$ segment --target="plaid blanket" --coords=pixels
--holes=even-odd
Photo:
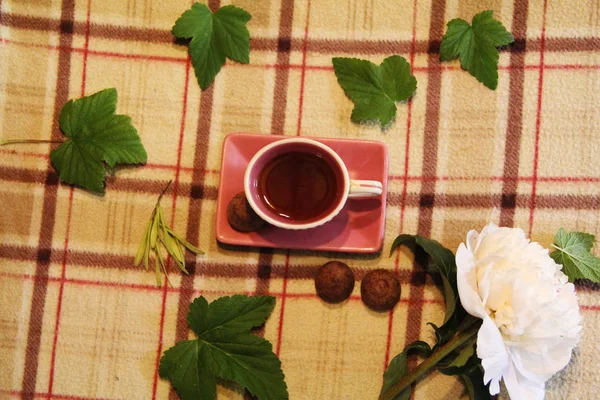
[[[291,399],[376,399],[387,362],[411,340],[434,340],[427,322],[441,323],[444,298],[435,283],[404,253],[387,258],[392,239],[400,232],[427,235],[455,250],[469,229],[481,228],[489,221],[522,228],[546,247],[559,227],[600,234],[600,35],[600,4],[595,0],[402,0],[386,1],[358,0],[233,0],[251,13],[251,64],[227,63],[209,90],[200,92],[185,47],[174,42],[169,30],[179,15],[192,4],[190,0],[0,0],[0,138],[59,139],[58,114],[65,101],[112,86],[119,90],[118,113],[131,115],[150,157],[145,167],[120,168],[107,180],[106,195],[98,196],[60,183],[47,158],[52,145],[24,145],[0,148],[0,370],[0,399],[177,399],[168,382],[157,378],[157,364],[163,351],[189,334],[185,318],[190,300],[201,294],[210,299],[232,293],[269,294],[277,297],[277,307],[262,332],[282,360]],[[225,135],[232,132],[371,139],[387,143],[390,155],[386,234],[382,255],[373,257],[219,246],[215,239],[215,213],[221,148]],[[398,116],[389,130],[350,122],[352,105],[337,83],[331,64],[332,56],[354,56],[379,62],[391,54],[400,54],[411,62],[419,86],[415,98],[398,108]],[[483,9],[492,9],[517,40],[501,53],[498,90],[490,91],[461,69],[458,62],[440,63],[438,53],[446,22],[457,16],[467,20]],[[327,306],[315,297],[312,276],[318,266],[331,259],[341,259],[353,268],[359,279],[376,266],[396,271],[402,282],[402,300],[392,313],[372,313],[360,302],[358,284],[350,301],[342,306]],[[132,266],[132,259],[159,192],[169,179],[175,181],[163,201],[167,220],[190,241],[206,251],[206,256],[187,259],[193,273],[183,277],[171,266],[173,287],[156,288],[153,273]],[[569,366],[548,383],[548,399],[596,399],[599,386],[600,286],[579,282],[577,286],[584,322],[584,336]],[[435,373],[417,384],[414,399],[448,399],[465,397],[460,381]],[[219,385],[219,399],[234,399],[246,396],[238,385]],[[226,2],[208,1],[213,10]]]

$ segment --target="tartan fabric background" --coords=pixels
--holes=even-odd
[[[375,399],[386,363],[410,341],[434,338],[427,322],[441,323],[444,303],[439,290],[404,253],[388,259],[389,244],[399,232],[426,234],[455,250],[469,229],[479,229],[489,221],[522,228],[546,247],[559,227],[600,234],[600,112],[600,6],[598,0],[403,0],[389,1],[359,0],[234,0],[253,15],[251,65],[227,63],[211,88],[201,94],[184,46],[174,44],[169,30],[178,16],[191,5],[191,0],[0,0],[0,138],[60,138],[57,116],[65,101],[112,86],[119,90],[118,113],[131,115],[150,157],[145,167],[120,168],[108,181],[103,198],[60,183],[48,160],[50,145],[23,145],[0,148],[0,342],[0,398],[47,399],[177,399],[168,382],[158,379],[156,366],[162,351],[189,335],[185,318],[190,300],[201,293],[210,299],[233,292],[277,295],[277,305],[263,332],[281,358],[291,399]],[[385,242],[381,257],[220,247],[215,241],[214,223],[221,148],[225,135],[232,132],[375,139],[387,143],[390,154],[390,184]],[[350,123],[351,104],[337,83],[331,65],[332,56],[355,56],[379,62],[393,53],[409,59],[420,86],[408,105],[399,105],[397,118],[389,130]],[[454,62],[439,64],[438,53],[446,22],[457,16],[468,20],[483,9],[491,9],[516,38],[515,44],[501,53],[498,91],[489,91]],[[193,273],[183,277],[172,269],[173,288],[156,288],[153,273],[132,266],[132,258],[160,190],[170,178],[175,180],[162,205],[176,230],[207,252],[205,256],[187,259]],[[318,266],[332,258],[345,260],[361,279],[371,268],[382,267],[397,271],[402,283],[402,300],[392,313],[370,313],[360,301],[358,284],[350,301],[342,306],[324,305],[314,294],[312,275]],[[600,286],[579,282],[578,288],[585,336],[568,367],[548,384],[548,399],[593,399],[599,389]],[[453,399],[463,395],[460,381],[435,373],[416,386],[415,399]],[[219,386],[219,400],[245,397],[238,385]],[[227,1],[209,0],[213,10]]]

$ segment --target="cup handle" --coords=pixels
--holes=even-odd
[[[366,180],[350,180],[350,191],[348,197],[350,198],[369,197],[381,195],[383,191],[383,187],[382,183],[378,181]]]

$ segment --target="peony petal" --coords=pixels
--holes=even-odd
[[[524,347],[509,347],[509,353],[515,367],[521,375],[532,381],[542,384],[556,373],[564,368],[570,362],[572,351],[572,347],[565,346],[565,347],[560,346],[548,350],[542,355],[533,353]]]
[[[456,254],[457,274],[457,286],[461,303],[465,310],[472,315],[483,319],[487,314],[484,306],[477,292],[477,284],[476,269],[474,259],[472,253],[468,251],[465,245],[461,244],[458,249]]]
[[[469,252],[473,254],[474,254],[475,250],[479,243],[477,238],[480,238],[479,233],[475,230],[470,230],[467,234],[466,242],[466,246]]]
[[[500,390],[500,381],[498,380],[492,380],[490,383],[489,390],[491,395],[495,395],[499,394]]]
[[[510,397],[513,400],[543,400],[545,396],[545,384],[540,384],[529,380],[519,373],[518,371],[512,363],[510,363],[504,376],[504,382]]]
[[[482,365],[484,369],[484,383],[492,382],[494,384],[501,379],[509,364],[508,353],[505,346],[501,333],[490,317],[485,316],[483,323],[478,332],[477,341],[477,355],[482,361]]]

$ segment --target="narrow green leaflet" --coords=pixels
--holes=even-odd
[[[93,192],[100,193],[104,192],[105,163],[112,167],[118,164],[132,164],[145,163],[147,159],[147,154],[134,127],[129,116],[115,114],[117,102],[117,92],[115,88],[104,90],[89,96],[67,102],[64,106],[59,117],[59,126],[68,140],[51,152],[50,157],[52,163],[58,171],[60,179],[65,182],[81,186]]]
[[[462,68],[468,71],[488,88],[495,90],[498,83],[498,67],[499,53],[496,47],[511,44],[514,40],[513,36],[505,28],[500,21],[493,19],[493,10],[488,10],[475,15],[470,26],[464,19],[454,19],[447,23],[447,31],[442,40],[440,48],[440,60],[445,61],[460,58]]]
[[[189,46],[189,52],[198,82],[202,90],[206,90],[211,84],[225,63],[226,57],[244,64],[249,63],[250,35],[246,25],[251,18],[250,14],[241,8],[230,5],[222,7],[213,14],[205,4],[195,3],[191,8],[183,13],[172,28],[172,34],[176,37],[184,39],[191,39]]]
[[[346,94],[355,104],[351,117],[353,122],[374,121],[378,120],[383,127],[389,124],[396,115],[396,102],[407,100],[415,93],[417,86],[416,78],[411,74],[410,64],[403,57],[395,55],[385,59],[379,67],[370,61],[353,58],[333,58],[332,62],[338,82]]]
[[[572,283],[576,279],[588,279],[594,282],[600,282],[600,258],[591,254],[591,250],[594,245],[595,239],[593,235],[581,232],[567,232],[561,227],[555,236],[553,246],[556,250],[549,255],[558,263],[563,265],[563,271]]]
[[[380,396],[409,373],[408,364],[408,355],[416,354],[423,358],[430,357],[432,350],[427,342],[419,341],[415,341],[407,346],[403,352],[395,356],[390,362],[384,374],[384,382],[380,392]],[[393,400],[408,400],[413,390],[409,387],[400,394],[396,396]]]
[[[188,325],[197,334],[197,339],[181,341],[163,353],[158,371],[162,378],[169,379],[183,400],[214,400],[216,396],[216,377],[237,382],[261,400],[284,400],[289,398],[280,361],[273,352],[271,344],[266,340],[250,333],[250,329],[265,322],[275,306],[275,298],[270,296],[254,296],[235,295],[230,297],[222,297],[209,304],[204,297],[199,297],[191,303],[188,315]]]

